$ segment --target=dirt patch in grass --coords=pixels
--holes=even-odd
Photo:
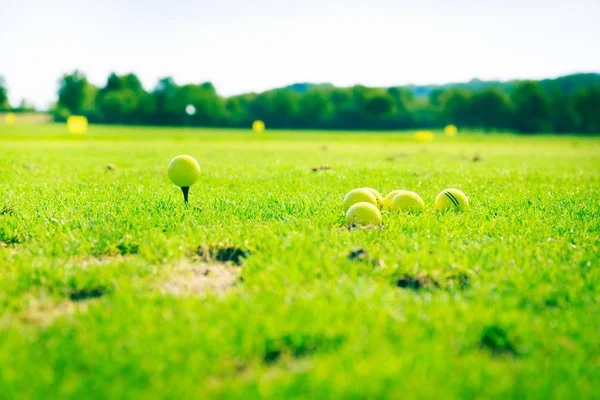
[[[364,262],[372,264],[375,266],[379,266],[384,267],[385,265],[384,260],[373,257],[365,250],[361,248],[358,248],[353,250],[349,253],[348,258],[351,261],[360,262]]]
[[[353,250],[349,253],[348,258],[349,260],[356,261],[364,261],[362,260],[368,259],[368,252],[365,250],[361,248]]]
[[[250,255],[251,251],[244,248],[220,244],[214,245],[202,245],[197,248],[195,254],[201,257],[206,262],[216,261],[220,263],[233,263],[237,265],[241,265],[242,261]]]
[[[121,263],[130,260],[134,260],[133,256],[111,255],[102,255],[95,257],[87,257],[73,261],[72,262],[73,265],[84,268],[88,267],[101,266],[113,263]]]
[[[339,222],[344,226],[341,228],[349,231],[360,230],[385,230],[385,227],[382,225],[367,225],[351,224],[347,224],[344,222]]]
[[[139,245],[135,242],[131,236],[126,235],[115,243],[107,246],[94,252],[95,257],[99,259],[106,258],[112,258],[120,256],[126,256],[135,255],[139,253]]]
[[[7,215],[12,216],[16,211],[16,210],[14,207],[4,206],[1,207],[0,208],[0,215]]]
[[[10,232],[2,230],[0,230],[0,243],[2,247],[5,247],[22,243],[24,241],[22,237],[18,234],[13,233],[15,232]]]
[[[98,287],[84,288],[79,289],[79,288],[71,290],[69,294],[69,299],[76,302],[89,299],[102,297],[107,291],[107,288],[99,286]]]
[[[407,153],[396,153],[392,155],[387,157],[386,160],[391,162],[401,158],[405,158],[409,157],[409,154]]]
[[[218,263],[210,264],[206,263],[194,264],[185,261],[178,265],[170,278],[162,284],[162,288],[163,292],[180,296],[191,295],[197,295],[209,292],[223,293],[235,285],[240,280],[241,272],[240,268],[222,263]]]
[[[474,274],[469,272],[460,272],[446,277],[447,281],[455,286],[459,287],[460,289],[464,289],[470,286],[472,281],[472,276],[473,278]]]
[[[506,329],[498,325],[495,324],[489,325],[484,328],[480,340],[480,347],[484,349],[488,350],[497,355],[504,354],[517,355],[517,348],[514,342],[514,338],[511,338]]]
[[[473,273],[469,271],[451,271],[453,272],[443,274],[436,271],[430,272],[422,272],[415,274],[409,274],[405,273],[394,278],[394,285],[400,288],[416,290],[440,288],[450,289],[454,288],[461,289],[467,288],[471,283]]]
[[[134,255],[139,253],[139,247],[137,244],[133,243],[122,242],[117,245],[116,248],[119,254],[123,256],[130,255]]]
[[[67,300],[57,303],[37,299],[30,302],[30,307],[26,310],[17,314],[17,319],[28,324],[47,326],[51,324],[57,319],[65,317],[72,317],[78,313],[83,313],[87,312],[89,306],[94,300],[90,300],[75,302],[76,301]]]
[[[416,274],[418,275],[403,274],[396,279],[395,283],[397,287],[416,290],[439,287],[439,284],[433,277],[426,274]]]
[[[20,112],[15,114],[16,118],[15,124],[42,124],[49,123],[53,121],[53,117],[49,113],[39,112]],[[0,121],[4,122],[7,114],[6,112],[0,112]]]
[[[277,362],[283,358],[300,358],[314,353],[318,351],[324,352],[333,351],[339,348],[343,343],[345,339],[341,336],[334,336],[330,337],[317,334],[310,334],[295,333],[291,334],[285,334],[278,338],[272,338],[267,340],[265,344],[265,351],[263,357],[263,362],[267,364],[272,364]]]
[[[332,168],[330,165],[322,165],[318,166],[315,166],[311,167],[311,171],[315,172],[329,170]]]

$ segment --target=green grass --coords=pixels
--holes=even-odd
[[[275,132],[260,136],[241,131],[92,127],[87,137],[68,137],[60,125],[39,126],[0,126],[0,342],[0,398],[236,398],[599,398],[600,392],[600,139],[596,138],[473,134],[424,144],[413,142],[410,134]],[[419,192],[429,208],[422,215],[383,214],[383,228],[350,230],[343,226],[342,199],[350,189],[367,185],[385,194],[396,188]],[[202,264],[196,250],[203,245],[215,252],[226,245],[250,252],[238,267],[242,277],[231,289],[177,295],[166,293],[162,286],[184,266]],[[173,156],[193,154],[202,166],[202,180],[191,188],[189,208],[183,205],[181,192],[168,181],[165,168]],[[436,194],[447,186],[462,189],[472,201],[469,212],[440,214],[431,211]],[[360,248],[368,252],[364,259],[349,259],[350,252]],[[332,170],[313,172],[310,167],[329,164]]]

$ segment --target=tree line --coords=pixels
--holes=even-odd
[[[58,87],[58,100],[51,110],[56,121],[63,121],[70,115],[85,115],[92,123],[219,127],[249,127],[255,119],[264,121],[268,128],[299,129],[353,129],[394,130],[418,128],[438,128],[452,123],[462,128],[489,130],[510,130],[525,133],[568,133],[600,133],[600,74],[577,74],[550,80],[537,81],[491,82],[474,81],[463,84],[419,87],[413,86],[381,88],[358,86],[342,88],[327,84],[299,84],[258,93],[250,93],[226,97],[220,96],[210,82],[179,85],[171,77],[161,78],[150,92],[145,89],[136,75],[132,73],[122,75],[110,74],[105,85],[98,87],[90,83],[84,73],[76,71],[61,76]],[[7,95],[4,82],[0,79],[0,108],[7,107]],[[192,104],[196,111],[194,115],[186,115],[185,108]]]

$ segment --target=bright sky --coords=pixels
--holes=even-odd
[[[110,71],[120,73],[135,72],[149,91],[161,76],[173,76],[178,83],[212,81],[220,93],[226,95],[263,90],[298,82],[330,82],[343,87],[359,83],[372,86],[388,86],[414,83],[421,84],[467,81],[475,77],[482,79],[542,78],[577,72],[600,72],[600,0],[422,0],[104,0],[0,0],[0,74],[6,78],[13,104],[25,98],[44,108],[55,99],[58,77],[77,68],[85,72],[92,83],[103,86]]]

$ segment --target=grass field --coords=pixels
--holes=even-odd
[[[0,127],[0,398],[111,398],[446,398],[600,398],[600,138],[468,134],[457,138],[438,137],[433,143],[415,143],[410,134],[366,133],[271,132],[260,136],[240,131],[91,127],[87,137],[68,137],[60,125]],[[422,215],[384,214],[381,228],[349,229],[343,225],[342,199],[350,189],[368,186],[385,194],[396,188],[417,191],[429,207]],[[168,181],[166,164],[177,154],[192,154],[202,165],[202,180],[191,188],[189,208],[183,205],[181,192]],[[446,187],[460,188],[471,198],[468,212],[440,214],[431,211],[436,194]],[[331,166],[330,170],[311,169],[323,165]]]

